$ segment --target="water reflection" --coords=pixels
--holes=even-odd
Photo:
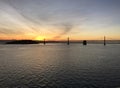
[[[109,45],[106,47],[99,45],[89,45],[84,47],[84,46],[78,44],[64,45],[51,45],[46,45],[0,45],[0,87],[3,88],[20,88],[43,88],[41,87],[50,88],[112,88],[119,87],[120,77],[120,65],[119,63],[120,53],[119,51],[120,45],[115,46],[113,45]]]

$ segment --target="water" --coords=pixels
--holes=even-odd
[[[0,45],[0,88],[120,88],[120,45],[115,44],[115,45],[109,44],[111,45],[104,46],[100,44],[92,44],[85,46],[80,45],[82,44],[72,44],[68,46],[69,45],[59,44],[49,44],[47,45]]]

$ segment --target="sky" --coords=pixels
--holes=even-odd
[[[45,38],[49,40],[63,40],[67,38],[69,36],[71,40],[99,40],[103,39],[103,35],[107,37],[107,39],[114,40],[120,40],[120,0],[0,0],[0,39],[29,39],[42,40]]]

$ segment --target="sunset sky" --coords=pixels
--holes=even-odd
[[[115,40],[120,40],[120,0],[0,0],[0,39],[33,39],[42,40],[45,38],[49,40],[51,39],[54,40],[63,40],[67,38],[68,36],[73,40],[81,40],[85,39],[90,40],[99,40],[103,39],[103,36],[107,36],[108,39]]]

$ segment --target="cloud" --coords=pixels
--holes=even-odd
[[[54,30],[58,30],[57,33],[52,33],[57,36],[54,36],[54,38],[60,38],[64,35],[68,34],[75,26],[79,25],[79,23],[83,22],[83,18],[85,18],[79,13],[79,9],[73,10],[73,8],[65,8],[60,6],[60,7],[53,4],[52,5],[54,6],[50,6],[48,2],[48,4],[43,3],[45,4],[45,6],[41,4],[40,6],[38,5],[40,4],[36,3],[40,1],[34,1],[34,2],[31,0],[30,2],[27,0],[22,0],[25,1],[27,3],[28,1],[28,4],[25,4],[25,3],[18,0],[14,0],[16,1],[14,3],[13,0],[10,1],[12,1],[11,4],[9,0],[8,0],[5,2],[0,4],[0,10],[1,10],[5,13],[2,15],[7,14],[9,16],[7,20],[6,18],[6,22],[2,22],[0,19],[0,23],[3,23],[4,25],[4,27],[0,28],[0,33],[9,34],[17,34],[32,33],[36,35],[43,34],[40,32],[45,32],[46,34],[50,31],[52,32]],[[48,30],[52,27],[56,28],[57,29]],[[60,4],[58,3],[57,3],[58,5]],[[79,19],[78,17],[79,15]],[[55,7],[57,8],[54,8]]]
[[[58,38],[57,39],[62,37],[64,35],[70,32],[74,26],[72,23],[62,23],[58,25],[55,25],[60,29],[63,31],[60,33],[58,34],[60,35],[54,36],[54,38]]]
[[[8,28],[10,29],[6,28],[1,28],[0,26],[0,33],[6,35],[12,35],[16,34],[14,35],[20,34],[24,34],[24,31],[21,31],[12,29]]]
[[[17,33],[18,30],[19,33],[28,32],[37,33],[33,27],[29,24],[31,21],[32,20],[29,20],[22,15],[19,11],[12,6],[6,3],[1,3],[0,5],[3,5],[1,6],[0,7],[0,13],[2,13],[2,16],[0,22],[2,26],[4,26],[4,28],[3,27],[0,29],[2,34],[3,32],[3,28],[4,30],[5,33],[5,31],[6,30],[6,32],[15,33]],[[10,29],[6,29],[5,29],[6,27]],[[22,29],[26,29],[26,31],[24,30]],[[18,26],[19,28],[20,29],[17,28]],[[2,25],[3,23],[4,25]]]

